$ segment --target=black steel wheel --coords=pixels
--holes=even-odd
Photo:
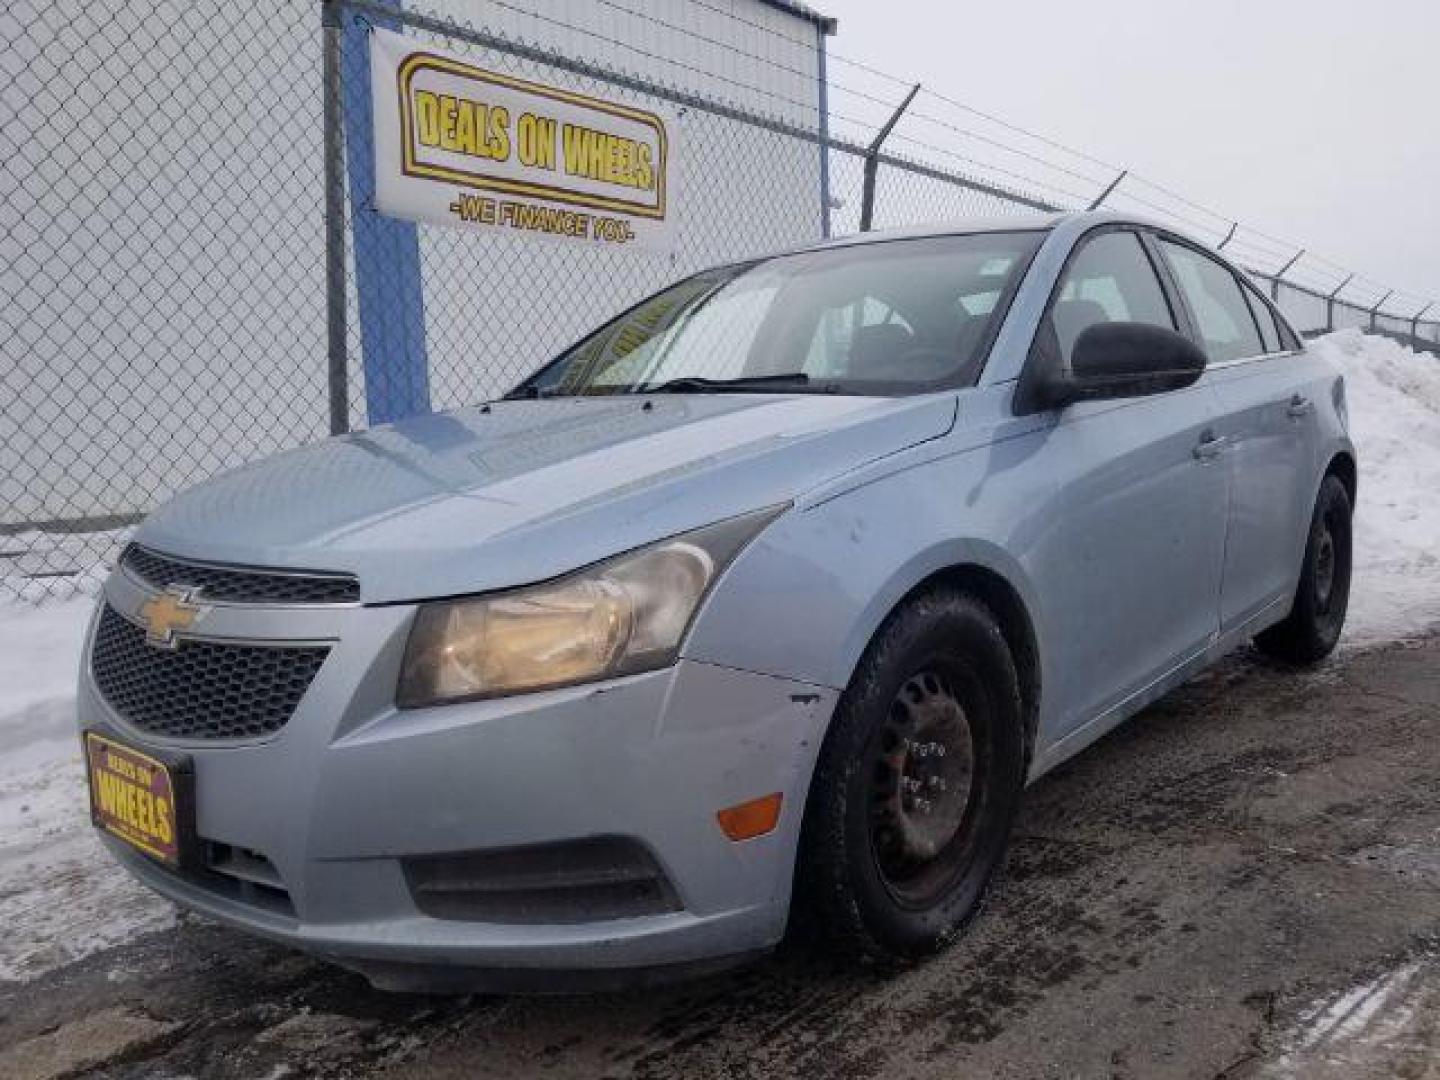
[[[1322,484],[1314,510],[1299,581],[1291,611],[1286,619],[1256,636],[1256,646],[1268,654],[1291,664],[1316,664],[1333,650],[1341,634],[1347,612],[1352,570],[1352,508],[1348,493],[1338,477],[1329,474]]]
[[[891,616],[872,642],[840,702],[812,781],[802,844],[799,886],[802,898],[831,942],[850,954],[903,958],[923,956],[944,947],[975,914],[1005,850],[1025,775],[1022,709],[1013,658],[993,614],[976,598],[944,588],[915,598]]]

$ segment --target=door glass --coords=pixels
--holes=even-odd
[[[1212,364],[1257,355],[1265,351],[1254,317],[1234,275],[1223,265],[1189,247],[1162,240],[1161,245],[1172,268],[1179,286],[1196,320],[1209,359]]]
[[[1175,329],[1176,324],[1153,268],[1137,236],[1129,231],[1110,231],[1086,241],[1067,269],[1051,317],[1064,361],[1068,366],[1074,343],[1084,330],[1095,324],[1122,321],[1137,322]]]
[[[1269,353],[1278,352],[1281,348],[1278,330],[1273,314],[1268,306],[1251,288],[1245,288],[1245,297],[1259,326],[1265,351]]]

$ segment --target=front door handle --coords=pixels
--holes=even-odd
[[[1202,433],[1199,442],[1193,450],[1194,457],[1203,462],[1215,459],[1222,451],[1228,440],[1223,437],[1217,437],[1213,431],[1208,429]]]
[[[1313,404],[1308,398],[1296,393],[1289,401],[1286,412],[1288,417],[1292,419],[1301,419],[1310,413],[1313,409]]]

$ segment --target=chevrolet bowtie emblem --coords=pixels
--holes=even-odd
[[[172,649],[177,646],[176,632],[190,628],[203,613],[204,608],[194,601],[196,590],[172,584],[165,592],[146,601],[139,609],[139,615],[146,628],[146,642],[156,647]]]

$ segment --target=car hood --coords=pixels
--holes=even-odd
[[[363,602],[389,602],[483,591],[547,579],[610,555],[744,512],[781,503],[869,461],[944,434],[955,422],[955,395],[895,399],[820,395],[695,395],[556,399],[508,402],[415,418],[286,452],[214,478],[181,494],[151,514],[135,535],[138,542],[176,556],[263,566],[348,571],[359,576]]]

